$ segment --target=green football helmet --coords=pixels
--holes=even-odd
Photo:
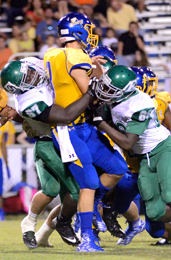
[[[104,101],[110,103],[120,102],[125,99],[130,95],[136,90],[136,74],[128,67],[120,65],[115,65],[117,66],[114,66],[104,73],[103,73],[99,79],[98,85],[96,88],[96,94],[99,99]]]
[[[18,61],[11,61],[4,66],[1,72],[1,83],[3,88],[8,92],[12,94],[21,94],[37,86],[41,79],[41,77],[37,71],[35,69],[24,62]]]

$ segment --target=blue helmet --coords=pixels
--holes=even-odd
[[[110,58],[112,60],[117,63],[115,55],[111,48],[110,48],[107,46],[97,46],[97,47],[92,49],[89,54],[90,57],[93,57],[99,55]],[[115,65],[117,65],[116,63]]]
[[[141,68],[146,75],[147,75],[149,83],[147,94],[152,97],[154,97],[156,92],[157,92],[158,81],[158,77],[157,76],[150,68],[146,67],[141,67]]]
[[[95,25],[93,25],[90,21],[87,16],[81,13],[75,13],[73,12],[66,15],[59,20],[58,25],[58,31],[60,39],[62,43],[66,43],[75,40],[79,42],[84,46],[86,50],[88,50],[92,47],[96,47],[98,43],[98,35],[94,35],[92,32]]]
[[[143,92],[147,93],[148,95],[148,89],[149,85],[148,78],[146,74],[141,68],[142,67],[131,67],[131,69],[135,72],[137,79],[137,85],[136,87]]]
[[[97,46],[97,47],[92,49],[89,54],[90,58],[92,58],[92,57],[100,55],[104,57],[105,61],[106,59],[107,61],[106,63],[102,65],[105,69],[106,70],[110,69],[112,66],[117,65],[117,61],[114,53],[109,47],[105,46]]]

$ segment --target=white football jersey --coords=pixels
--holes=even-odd
[[[111,114],[113,122],[116,125],[117,129],[124,133],[125,132],[136,134],[140,137],[137,140],[132,149],[134,153],[139,154],[145,154],[153,150],[157,145],[168,137],[170,133],[164,126],[160,125],[158,120],[157,115],[153,101],[147,94],[137,90],[136,93],[124,101],[115,106],[110,106]]]

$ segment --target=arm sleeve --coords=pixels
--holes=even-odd
[[[68,52],[67,59],[67,68],[70,76],[73,69],[82,69],[86,70],[88,75],[90,75],[92,71],[92,63],[90,57],[85,53],[82,50],[72,49]]]
[[[38,121],[45,122],[43,123],[48,123],[49,114],[51,109],[51,105],[50,107],[48,107],[39,115],[35,118],[34,119]]]
[[[126,132],[131,133],[138,135],[140,135],[148,128],[149,122],[152,118],[151,116],[151,112],[154,111],[154,108],[150,108],[148,109],[144,109],[136,112],[132,115],[131,120],[127,123]],[[156,115],[156,120],[157,118],[157,113]]]
[[[23,110],[22,114],[24,117],[28,117],[34,119],[40,115],[48,106],[45,102],[41,101],[39,102],[33,103],[33,104],[24,109],[24,112]]]
[[[140,135],[147,129],[150,119],[146,119],[145,121],[141,122],[135,121],[137,120],[133,120],[129,122],[128,122],[126,130],[127,133],[132,133],[138,135]]]

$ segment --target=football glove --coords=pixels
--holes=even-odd
[[[95,77],[94,77],[90,79],[89,84],[89,91],[88,89],[87,93],[94,98],[95,97],[96,97],[95,91],[98,83],[98,79]]]

